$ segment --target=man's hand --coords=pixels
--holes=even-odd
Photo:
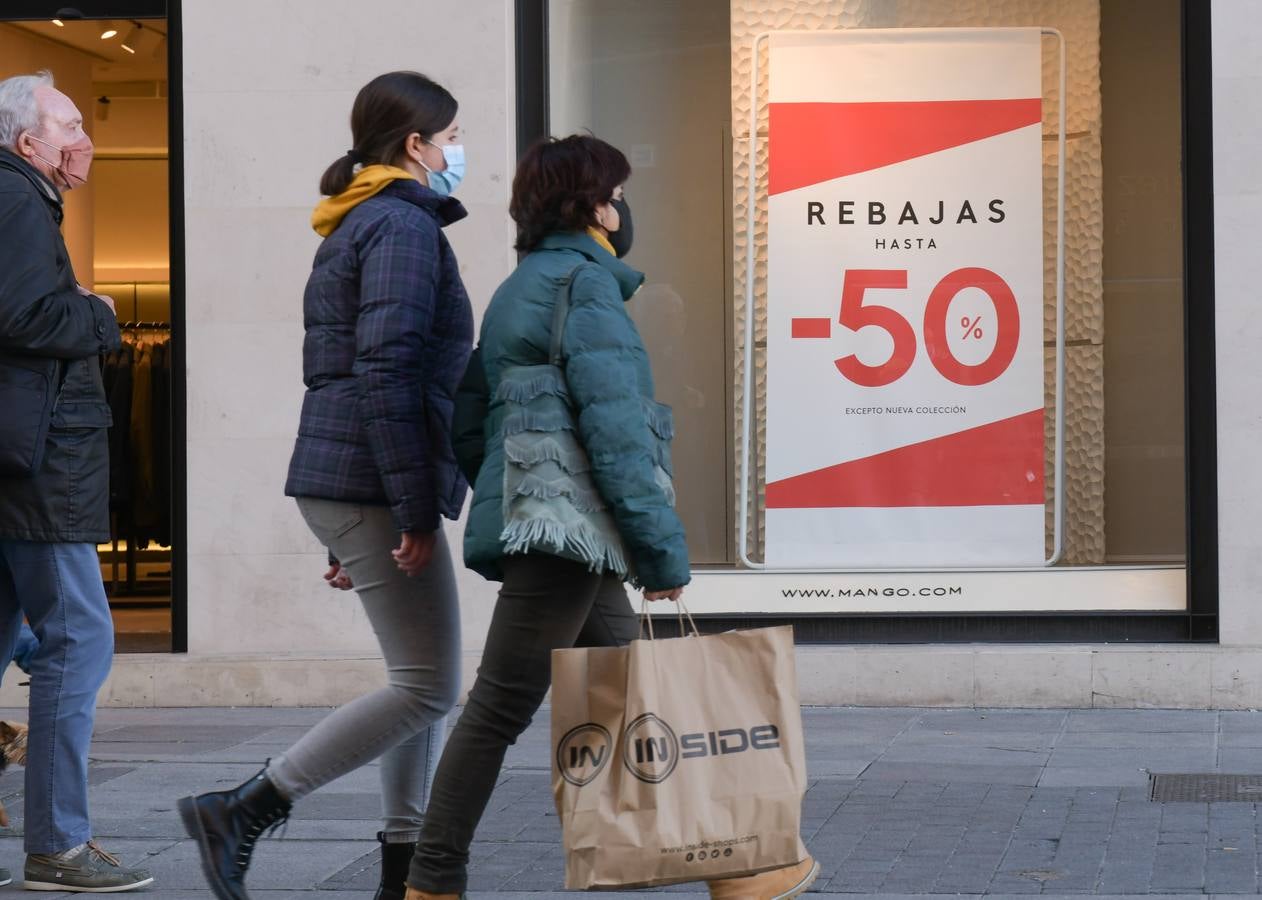
[[[426,568],[431,560],[437,532],[414,532],[402,534],[399,548],[391,552],[398,567],[410,576],[416,576]]]
[[[644,591],[644,599],[651,602],[655,601],[664,600],[675,602],[679,600],[685,588],[681,586],[672,589],[657,591]]]
[[[342,590],[350,590],[353,586],[350,576],[338,563],[331,563],[329,569],[323,576],[330,588]]]

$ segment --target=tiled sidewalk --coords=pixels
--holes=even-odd
[[[1148,773],[1262,773],[1262,713],[1190,711],[1000,711],[877,709],[806,709],[810,787],[804,806],[804,836],[823,867],[816,892],[888,895],[1259,894],[1259,808],[1253,803],[1155,803],[1149,800]],[[153,869],[158,881],[147,895],[172,900],[207,897],[193,845],[185,838],[173,805],[180,795],[237,784],[290,744],[326,711],[286,709],[210,709],[202,710],[102,710],[92,772],[97,834],[107,848]],[[372,765],[335,782],[299,804],[283,838],[261,842],[249,880],[252,896],[265,900],[369,898],[376,884],[377,770]],[[514,750],[474,848],[471,893],[540,900],[561,895],[562,855],[549,785],[547,717],[543,714]],[[0,775],[0,795],[14,816],[14,829],[0,837],[0,864],[21,872],[21,771]],[[704,897],[695,884],[668,889],[671,894]]]

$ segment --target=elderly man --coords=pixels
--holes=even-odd
[[[78,285],[61,234],[62,192],[86,183],[93,150],[74,102],[56,90],[48,73],[0,80],[0,658],[11,659],[24,615],[40,643],[31,661],[30,724],[25,789],[25,880],[27,889],[92,893],[126,891],[152,883],[149,873],[127,868],[93,842],[88,812],[87,767],[97,693],[111,668],[114,632],[94,544],[109,539],[107,428],[111,425],[98,356],[119,346],[120,336],[112,301]]]

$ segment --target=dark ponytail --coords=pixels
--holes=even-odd
[[[320,184],[320,190],[323,195],[332,196],[339,194],[346,190],[354,179],[354,162],[348,153],[331,164],[322,177]]]
[[[403,153],[407,138],[416,132],[427,139],[449,127],[455,118],[459,104],[447,90],[429,78],[416,72],[398,71],[381,75],[369,82],[357,95],[351,112],[352,150],[332,163],[321,178],[320,190],[323,195],[332,196],[344,192],[353,182],[355,165],[395,164]]]

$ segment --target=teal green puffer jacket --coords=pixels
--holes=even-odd
[[[479,401],[458,401],[458,409],[485,408],[485,415],[456,425],[456,447],[466,473],[477,470],[473,499],[464,539],[465,565],[494,581],[502,579],[501,561],[508,551],[505,536],[505,420],[521,407],[505,401],[501,383],[506,369],[548,364],[554,306],[559,289],[568,274],[583,262],[593,262],[575,276],[562,344],[566,385],[578,424],[578,438],[590,462],[590,475],[613,521],[628,557],[629,577],[646,590],[664,590],[688,584],[691,575],[683,527],[673,507],[670,485],[662,482],[660,468],[670,469],[661,449],[670,434],[669,412],[653,401],[654,388],[647,351],[624,305],[645,280],[643,275],[624,264],[586,233],[558,233],[545,238],[495,293],[483,320],[480,338],[480,372],[471,372],[461,390],[468,393],[470,382],[478,382]],[[522,542],[519,535],[514,550],[538,550],[592,563],[581,552],[537,541]],[[483,459],[469,461],[473,444]]]

